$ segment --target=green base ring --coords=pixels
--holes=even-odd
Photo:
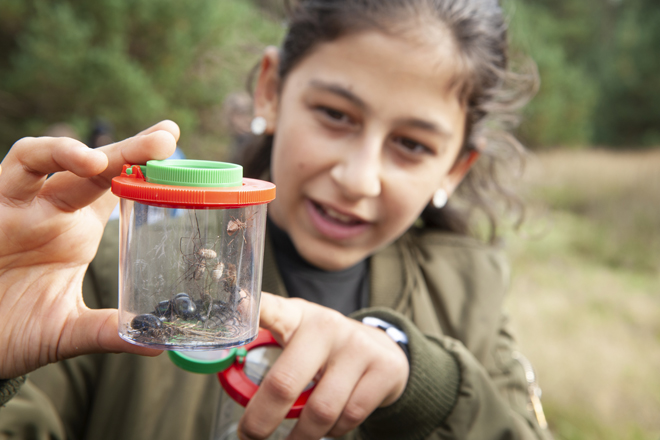
[[[207,360],[194,358],[189,354],[195,352],[168,351],[169,358],[175,365],[184,370],[195,373],[202,374],[215,374],[226,369],[233,364],[236,354],[236,348],[225,349],[229,352],[225,357],[214,360]],[[198,352],[201,353],[210,353],[208,352]]]

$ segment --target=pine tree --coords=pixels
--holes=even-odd
[[[244,87],[244,79],[266,44],[278,44],[283,32],[280,26],[260,12],[252,3],[241,0],[94,0],[3,0],[0,5],[0,153],[20,137],[40,135],[47,124],[69,122],[82,134],[87,132],[96,118],[103,118],[113,124],[119,138],[128,136],[163,118],[174,119],[182,127],[182,144],[194,143],[193,135],[222,139],[221,122],[217,116],[223,100],[228,93]]]

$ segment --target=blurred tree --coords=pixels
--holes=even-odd
[[[538,65],[541,78],[541,87],[538,95],[525,111],[525,120],[520,131],[524,140],[532,146],[575,145],[594,144],[619,147],[660,144],[660,77],[657,72],[660,68],[660,11],[656,0],[509,0],[504,3],[511,15],[511,36],[513,49],[531,55]]]
[[[598,104],[594,116],[594,142],[626,147],[660,145],[660,44],[660,9],[656,0],[626,0],[626,2],[617,2],[610,6],[610,14],[615,18],[611,20],[612,26],[607,32],[601,51],[598,65],[602,87]]]
[[[528,0],[511,0],[505,3],[511,20],[510,33],[511,44],[513,53],[521,53],[531,57],[537,64],[541,81],[540,88],[537,95],[523,111],[523,122],[519,130],[519,135],[526,144],[533,148],[551,147],[560,145],[579,146],[586,145],[590,142],[592,125],[591,116],[597,97],[597,85],[589,76],[584,66],[578,63],[571,62],[574,52],[581,52],[581,47],[589,47],[590,30],[583,26],[579,26],[568,18],[565,25],[560,24],[560,16],[565,14],[571,18],[576,11],[558,9],[554,11],[549,10],[544,1],[533,2]]]
[[[182,127],[182,145],[198,142],[200,133],[215,140],[206,143],[216,145],[223,132],[220,118],[223,96],[234,90],[242,88],[246,74],[257,60],[265,44],[278,44],[283,29],[249,3],[239,0],[181,2],[177,0],[99,0],[92,2],[81,0],[3,0],[0,4],[0,150],[8,147],[21,136],[40,134],[47,125],[59,122],[69,122],[82,134],[91,128],[92,121],[100,117],[112,122],[119,137],[128,136],[163,118],[174,119]]]

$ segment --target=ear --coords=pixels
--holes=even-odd
[[[260,67],[254,94],[254,115],[264,117],[267,123],[266,130],[266,134],[272,134],[275,129],[277,119],[277,115],[279,94],[279,77],[278,73],[279,57],[278,48],[269,45],[265,50]]]
[[[448,197],[454,192],[463,179],[467,174],[480,155],[480,152],[476,150],[470,150],[459,157],[456,162],[445,177],[441,186],[447,193]]]

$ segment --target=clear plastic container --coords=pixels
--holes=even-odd
[[[170,350],[213,350],[243,345],[253,340],[257,335],[267,203],[275,198],[275,186],[269,182],[242,178],[242,168],[237,165],[218,162],[183,160],[149,161],[146,166],[125,165],[123,173],[112,181],[112,192],[120,197],[119,336],[134,344]]]

